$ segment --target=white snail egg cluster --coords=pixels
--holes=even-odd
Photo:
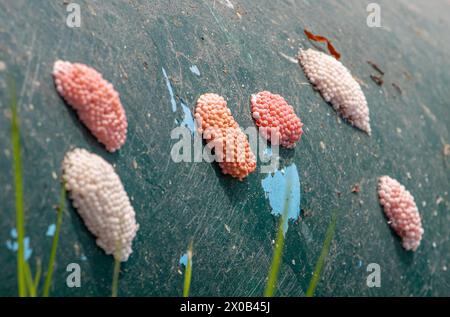
[[[370,135],[371,133],[369,114],[369,110],[365,96],[359,84],[352,76],[349,70],[340,62],[333,57],[324,53],[311,49],[300,50],[298,57],[301,65],[310,82],[320,91],[325,101],[329,102],[338,113],[356,127],[364,131]]]
[[[82,149],[77,148],[67,153],[62,165],[65,184],[75,207],[89,230],[96,238],[96,243],[108,254],[112,254],[121,261],[127,261],[132,251],[132,242],[139,227],[135,218],[135,212],[125,191],[121,181],[111,165],[99,156]]]

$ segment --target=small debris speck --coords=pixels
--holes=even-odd
[[[443,148],[443,155],[446,156],[450,156],[450,144],[445,144]]]
[[[384,75],[384,73],[379,67],[377,64],[371,61],[367,61],[367,62],[371,67],[372,65],[372,68],[382,75]]]
[[[360,187],[359,183],[357,183],[354,185],[353,186],[351,190],[352,193],[359,193],[360,191]]]
[[[402,90],[401,89],[397,84],[393,83],[392,84],[392,85],[396,90],[399,94],[402,94]]]
[[[370,75],[370,77],[378,86],[382,86],[384,82],[384,79],[383,81],[382,77],[374,75]]]

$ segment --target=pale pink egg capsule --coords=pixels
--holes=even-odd
[[[408,190],[396,180],[388,176],[383,176],[379,178],[378,189],[379,201],[382,206],[391,226],[394,230],[402,239],[402,244],[405,249],[414,251],[419,247],[424,231],[422,227],[421,218],[416,204],[413,197]]]
[[[285,99],[281,96],[267,91],[263,91],[251,96],[251,108],[252,116],[260,130],[261,135],[265,138],[271,141],[274,145],[280,144],[285,147],[289,148],[293,148],[300,139],[303,132],[302,128],[303,124],[300,119],[295,113],[293,107],[287,103]]]
[[[54,63],[53,72],[54,79],[57,91],[65,100],[70,105],[75,109],[80,119],[83,123],[100,142],[103,143],[108,151],[113,152],[120,148],[125,143],[127,131],[127,120],[125,112],[120,100],[118,92],[114,89],[113,85],[104,79],[100,73],[94,69],[86,65],[78,63],[72,63],[58,60]]]

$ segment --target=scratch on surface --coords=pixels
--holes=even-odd
[[[177,112],[176,111],[177,106],[176,103],[172,86],[168,77],[165,69],[163,67],[162,70],[166,84],[167,88],[169,92],[172,109],[173,112]]]
[[[292,57],[287,55],[282,52],[278,52],[281,56],[290,62],[296,64],[298,64],[298,62],[297,58]]]
[[[233,3],[229,0],[217,0],[218,2],[227,7],[231,9],[234,9],[234,7]],[[214,7],[215,5],[215,0],[214,2]]]
[[[31,66],[32,56],[31,52],[33,51],[36,37],[36,32],[33,32],[30,51],[28,62],[27,66],[24,80],[22,85],[20,94],[19,99],[19,105],[22,104],[22,99],[24,94],[26,90],[26,86],[27,84]]]
[[[427,116],[435,122],[437,121],[437,118],[436,117],[432,112],[426,105],[422,104],[421,105],[421,106]]]
[[[40,65],[40,59],[39,55],[38,55],[35,69],[32,80],[29,94],[28,95],[28,102],[31,102],[34,95],[35,89],[35,87],[37,83],[37,78],[39,73]]]

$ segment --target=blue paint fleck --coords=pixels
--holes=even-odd
[[[176,112],[177,107],[176,103],[172,86],[166,72],[164,68],[162,68],[162,70],[165,80],[167,88],[169,92],[172,109],[173,112]]]
[[[269,158],[272,156],[272,150],[270,146],[267,146],[264,150],[263,152],[266,157]]]
[[[82,261],[86,261],[87,259],[87,258],[83,253],[80,258]]]
[[[181,126],[184,126],[187,127],[194,135],[195,131],[195,126],[194,119],[191,112],[189,108],[184,102],[182,99],[180,102],[184,115],[182,123],[181,121]]]
[[[179,264],[181,266],[187,267],[188,259],[188,255],[189,254],[185,253],[180,257]]]
[[[198,76],[200,76],[200,72],[197,66],[196,65],[192,65],[190,68],[190,71],[194,74]]]
[[[360,268],[362,267],[363,263],[360,259],[357,264],[357,267]]]
[[[284,234],[288,231],[289,220],[297,220],[300,214],[300,206],[301,190],[300,179],[296,164],[294,162],[293,164],[266,176],[261,182],[266,196],[269,200],[269,203],[272,209],[272,215],[279,216],[282,214],[286,197],[289,197],[288,215],[283,226],[283,230]],[[286,193],[286,189],[289,178],[291,186],[290,193]]]
[[[54,236],[56,229],[56,225],[54,224],[50,224],[48,227],[46,234],[46,236],[52,237],[53,236]]]
[[[17,239],[18,235],[17,236],[17,231],[14,227],[10,232],[10,237],[14,240],[9,240],[6,241],[6,245],[7,249],[12,250],[10,251],[17,252],[18,250],[18,242],[16,241],[12,241]],[[25,260],[27,260],[31,257],[32,253],[32,249],[30,247],[30,238],[28,237],[24,237],[24,250]]]
[[[183,118],[184,119],[180,120],[176,118],[174,120],[175,124],[186,127],[193,133],[191,134],[195,134],[195,122],[192,114],[189,108],[186,104],[181,98],[180,101],[181,108],[183,112]],[[175,96],[174,91],[166,72],[164,68],[162,68],[162,70],[166,83],[167,88],[169,92],[172,110],[174,112],[178,111],[177,110],[177,103],[174,96]]]
[[[9,250],[13,251],[17,251],[18,249],[18,243],[16,242],[12,242],[11,240],[7,240],[6,242],[6,246]]]
[[[30,247],[30,238],[28,237],[26,237],[24,238],[25,260],[27,260],[31,257],[32,251],[32,249]]]

